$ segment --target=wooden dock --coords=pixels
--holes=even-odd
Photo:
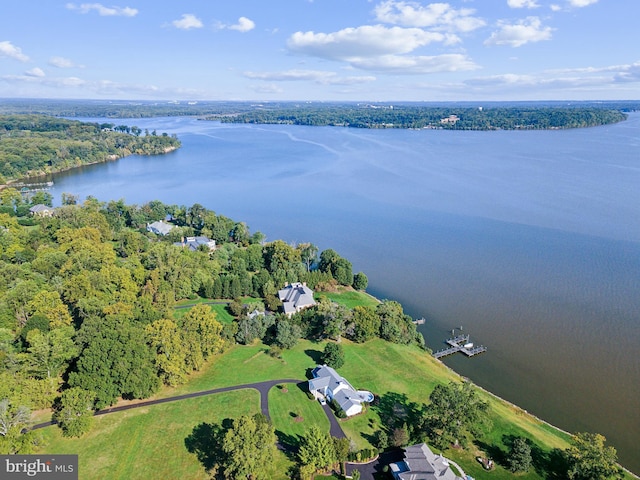
[[[485,352],[488,349],[484,346],[477,346],[465,347],[469,342],[469,335],[459,335],[449,339],[446,342],[450,347],[433,353],[433,356],[438,359],[455,353],[460,352],[469,357]]]

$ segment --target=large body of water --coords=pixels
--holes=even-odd
[[[166,156],[133,157],[54,175],[53,194],[58,201],[62,192],[141,204],[153,199],[184,205],[198,203],[265,233],[270,240],[281,238],[290,242],[312,241],[322,249],[333,248],[368,275],[371,294],[399,300],[410,315],[428,319],[422,330],[430,347],[438,350],[453,328],[463,326],[474,342],[487,345],[488,353],[471,359],[455,356],[443,360],[462,375],[548,421],[570,431],[602,432],[618,450],[622,463],[640,473],[640,175],[640,114],[632,114],[628,121],[610,126],[562,131],[510,131],[482,132],[387,130],[361,130],[326,127],[224,125],[185,117],[131,120],[139,127],[179,134],[184,147]]]

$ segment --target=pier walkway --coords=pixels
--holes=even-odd
[[[450,347],[433,353],[433,356],[438,359],[455,353],[460,352],[469,357],[485,352],[488,349],[484,346],[474,346],[469,343],[469,335],[459,335],[446,341],[446,342]]]

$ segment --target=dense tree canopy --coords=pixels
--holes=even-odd
[[[565,452],[569,466],[567,474],[570,480],[605,480],[615,478],[622,478],[622,473],[617,463],[617,453],[615,448],[605,445],[606,439],[603,435],[591,433],[577,433],[572,439],[572,446],[568,448]]]
[[[138,127],[115,127],[111,124],[86,123],[41,115],[12,115],[0,117],[0,173],[6,180],[54,172],[86,164],[111,160],[133,154],[146,155],[162,153],[179,147],[180,143],[177,138],[166,135],[149,135],[141,136]],[[47,192],[38,192],[42,196],[46,196]],[[44,200],[37,203],[48,203]]]

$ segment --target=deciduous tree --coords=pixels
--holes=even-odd
[[[606,439],[602,434],[586,433],[577,433],[572,439],[572,446],[568,448],[565,452],[569,466],[567,474],[570,480],[605,480],[615,478],[623,478],[621,470],[617,463],[617,453],[614,447],[609,446],[605,446]]]
[[[274,428],[263,415],[258,414],[251,417],[246,415],[232,421],[232,427],[225,433],[222,445],[222,449],[224,456],[222,468],[226,479],[246,479],[250,478],[254,480],[268,479],[268,473],[274,462],[276,451],[276,437]]]
[[[63,392],[61,396],[59,407],[53,417],[61,428],[64,436],[69,437],[80,437],[90,430],[94,419],[93,415],[94,413],[95,393],[78,387],[74,387]]]

